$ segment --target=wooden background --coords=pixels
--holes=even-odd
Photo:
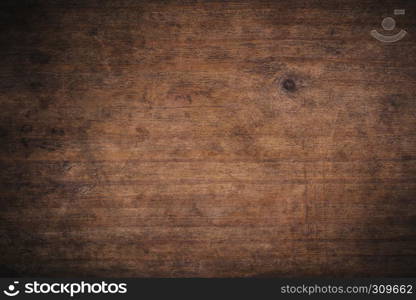
[[[0,263],[2,276],[219,277],[272,276],[416,276],[416,2],[364,0],[220,1],[49,0],[41,1],[1,0],[0,5],[0,205]],[[406,9],[406,16],[395,16],[397,28],[409,31],[403,40],[393,44],[384,44],[371,37],[368,31],[381,28],[382,17],[392,16],[395,8]]]

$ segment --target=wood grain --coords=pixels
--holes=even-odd
[[[416,276],[416,44],[415,1],[342,0],[324,1],[180,1],[86,0],[4,1],[0,1],[0,102],[0,202],[0,262],[3,276],[201,277],[398,276]],[[380,29],[383,17],[392,16],[394,8],[406,9],[406,16],[396,16],[397,26],[409,32],[404,39],[391,45],[382,43],[369,36],[370,29]]]

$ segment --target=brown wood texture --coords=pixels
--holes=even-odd
[[[329,1],[170,1],[96,0],[74,1],[47,0],[43,1],[0,1],[0,102],[0,168],[0,252],[1,275],[34,276],[186,277],[307,276],[416,276],[416,42],[416,1],[337,0]],[[406,9],[406,16],[394,16],[398,28],[409,32],[403,40],[389,45],[370,37],[370,29],[381,29],[381,19],[392,15],[395,8]]]

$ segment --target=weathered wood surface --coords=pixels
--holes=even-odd
[[[43,1],[0,1],[0,8],[0,135],[1,139],[0,182],[0,260],[2,275],[184,277],[279,276],[416,276],[416,50],[415,1],[300,1],[159,1],[47,0]],[[402,41],[392,44],[379,43],[368,34],[371,29],[379,29],[382,18],[393,14],[395,8],[406,9],[406,15],[395,17],[398,26],[409,33]]]

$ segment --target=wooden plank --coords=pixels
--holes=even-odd
[[[337,0],[333,1],[293,1],[251,0],[220,1],[47,0],[43,1],[0,1],[0,54],[3,59],[0,69],[0,203],[0,276],[210,277],[391,276],[416,276],[416,103],[416,77],[414,1]],[[393,9],[406,9],[406,15],[396,16],[397,26],[409,32],[404,39],[396,43],[384,44],[372,38],[368,31],[379,28],[382,18],[393,15]]]

